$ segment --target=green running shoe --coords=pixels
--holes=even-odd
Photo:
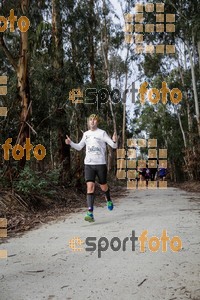
[[[109,211],[113,210],[113,202],[111,201],[107,201],[107,206],[108,210],[111,210]]]
[[[90,222],[94,222],[94,217],[92,212],[88,211],[84,219],[86,221]]]

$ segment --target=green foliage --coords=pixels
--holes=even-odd
[[[52,186],[55,186],[59,184],[60,169],[58,168],[56,169],[50,170],[50,171],[46,173],[46,180],[50,183],[51,183]]]
[[[48,184],[47,180],[41,177],[41,173],[33,171],[27,164],[25,167],[21,172],[18,179],[14,182],[14,188],[19,192],[21,192],[25,194],[28,194],[33,192],[42,193],[47,186]]]
[[[18,179],[15,180],[13,186],[16,191],[21,192],[24,194],[29,194],[34,193],[46,195],[52,194],[52,187],[58,185],[59,179],[59,175],[60,171],[59,169],[55,169],[50,171],[46,173],[45,174],[40,172],[34,171],[33,170],[27,163],[25,167],[21,172]]]

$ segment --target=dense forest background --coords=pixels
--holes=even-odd
[[[168,163],[171,181],[200,180],[200,117],[199,113],[200,95],[200,0],[163,1],[167,12],[176,14],[176,30],[173,34],[157,33],[146,37],[147,42],[155,41],[161,43],[176,44],[176,54],[136,54],[134,48],[134,44],[125,43],[123,21],[111,2],[107,0],[98,1],[90,0],[18,0],[0,1],[0,15],[8,17],[12,8],[18,18],[24,15],[29,18],[31,26],[27,32],[20,32],[15,22],[16,31],[12,32],[8,29],[0,34],[0,61],[1,69],[0,76],[4,75],[8,76],[8,94],[0,97],[0,105],[8,108],[7,117],[0,117],[0,141],[1,147],[8,138],[12,138],[12,145],[18,144],[23,145],[29,136],[33,145],[42,144],[46,149],[46,157],[39,162],[32,154],[31,160],[22,159],[18,162],[11,157],[8,161],[3,159],[3,151],[0,147],[0,187],[27,194],[34,191],[50,193],[49,186],[80,187],[83,183],[83,164],[84,152],[75,151],[65,144],[65,135],[69,135],[74,142],[80,141],[83,131],[87,130],[87,117],[92,113],[98,113],[101,119],[100,128],[105,129],[111,137],[115,130],[118,136],[119,148],[124,148],[127,138],[157,138],[159,148],[168,148]],[[96,88],[99,92],[103,87],[111,91],[115,87],[124,92],[137,79],[140,83],[147,81],[151,87],[161,89],[164,80],[170,89],[179,88],[184,96],[178,106],[169,101],[166,105],[161,102],[153,106],[148,100],[143,107],[139,100],[131,104],[132,110],[126,104],[131,95],[123,93],[123,100],[114,105],[108,96],[107,102],[101,105],[86,103],[85,92],[87,88]],[[69,99],[69,91],[78,88],[84,92],[83,103],[73,103]],[[114,177],[116,170],[116,154],[108,146],[108,168]],[[122,16],[132,10],[136,1],[119,1]],[[151,15],[146,22],[151,23]],[[134,70],[138,70],[135,78]],[[98,99],[104,98],[103,93]]]

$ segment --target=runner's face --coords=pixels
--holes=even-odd
[[[96,118],[90,118],[89,121],[89,126],[90,130],[94,130],[98,128],[97,127],[98,122]]]

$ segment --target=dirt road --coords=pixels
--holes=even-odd
[[[106,207],[99,207],[95,209],[95,223],[88,223],[83,220],[85,211],[67,216],[60,221],[29,232],[21,237],[12,238],[6,243],[1,245],[1,249],[7,249],[9,258],[0,260],[0,300],[31,300],[100,299],[139,300],[164,299],[168,300],[187,299],[200,300],[200,294],[200,195],[186,192],[173,188],[169,188],[165,190],[150,190],[130,191],[127,196],[116,200],[114,209],[111,213]],[[167,235],[170,240],[177,235],[182,243],[182,249],[177,252],[172,252],[170,244],[175,251],[180,246],[175,240],[167,241],[167,252],[162,252],[163,241],[156,239],[154,243],[150,240],[152,236],[161,237],[163,230],[167,230]],[[147,230],[145,245],[145,252],[141,252],[141,244],[140,240],[135,240],[135,252],[133,233],[138,237]],[[74,251],[70,248],[69,243],[74,237],[78,237],[85,243],[80,245],[76,243],[74,247],[83,249]],[[89,251],[92,247],[96,247],[96,251]],[[157,252],[150,251],[149,246],[153,251],[158,247]],[[89,244],[92,240],[93,236],[93,244]]]

